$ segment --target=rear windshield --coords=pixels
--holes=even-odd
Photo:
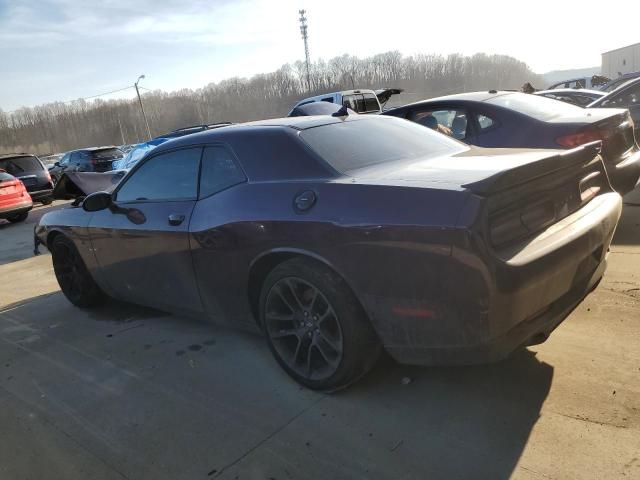
[[[355,170],[388,162],[419,158],[427,158],[457,153],[467,149],[465,145],[444,135],[409,121],[392,117],[377,117],[354,120],[315,127],[302,131],[300,136],[313,150],[336,170],[345,174]]]
[[[116,148],[112,148],[110,149],[98,150],[91,152],[92,158],[99,160],[103,160],[117,158],[122,158],[124,155],[122,151]]]
[[[574,115],[584,113],[583,109],[574,105],[541,96],[521,93],[515,93],[496,96],[486,101],[486,102],[516,111],[525,115],[544,121],[562,115]]]
[[[0,159],[0,169],[4,170],[14,176],[19,176],[31,172],[37,172],[43,170],[43,167],[35,156],[23,156],[21,157],[16,157]]]

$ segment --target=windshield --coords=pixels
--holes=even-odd
[[[321,157],[339,172],[346,174],[355,170],[383,163],[418,158],[427,158],[460,152],[467,148],[464,144],[415,123],[391,117],[376,117],[374,118],[353,120],[310,128],[301,132],[300,137]]]
[[[0,169],[7,171],[10,175],[19,176],[25,174],[25,173],[41,171],[43,168],[37,158],[33,156],[23,156],[21,157],[16,157],[0,159]]]
[[[513,93],[494,96],[485,102],[513,110],[536,119],[544,121],[562,115],[576,115],[584,112],[580,107],[541,96],[521,93]]]

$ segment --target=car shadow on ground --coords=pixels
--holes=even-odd
[[[640,203],[633,203],[626,200],[623,208],[622,215],[617,227],[615,235],[612,243],[614,246],[629,245],[640,245]]]
[[[252,415],[283,415],[283,428],[312,401],[314,409],[303,415],[267,451],[279,451],[275,457],[264,460],[259,452],[245,464],[227,470],[228,478],[262,471],[262,478],[286,478],[291,464],[277,460],[290,454],[306,465],[305,478],[342,478],[348,471],[364,478],[475,478],[508,479],[514,471],[549,392],[553,376],[553,367],[538,360],[534,352],[522,349],[505,361],[492,365],[444,368],[403,366],[384,356],[370,374],[349,389],[329,395],[307,391],[298,386],[281,371],[260,337],[209,324],[202,320],[170,315],[151,309],[113,301],[91,311],[76,309],[58,292],[8,306],[0,311],[0,321],[7,315],[13,320],[11,332],[24,318],[47,346],[47,355],[56,356],[45,336],[59,336],[62,347],[83,350],[91,343],[91,352],[109,352],[109,358],[139,375],[147,361],[136,345],[148,342],[142,352],[154,352],[163,345],[167,350],[157,362],[166,366],[183,359],[197,364],[179,372],[166,367],[150,380],[167,388],[190,392],[190,400],[206,408],[213,394],[220,408],[235,408]],[[221,439],[198,442],[197,446],[189,442],[191,433],[177,426],[166,442],[191,444],[190,461],[207,463],[209,452]],[[161,409],[167,400],[139,393],[137,384],[127,381],[119,395],[143,403],[145,410]],[[118,445],[122,441],[125,458],[138,457],[151,464],[164,460],[116,433],[112,441]],[[107,421],[112,432],[124,431],[130,420],[127,411]],[[174,414],[187,425],[198,410],[183,409],[178,405]],[[77,408],[87,399],[70,395],[67,399],[70,408]],[[238,399],[259,399],[264,408],[251,403],[256,413]],[[216,464],[233,463],[233,456],[223,457]],[[100,377],[101,366],[96,372],[89,370],[87,378]],[[65,390],[64,380],[48,379]],[[80,391],[91,388],[89,384],[72,386]],[[225,441],[233,445],[237,438],[231,437]],[[37,374],[31,373],[32,380],[40,382]],[[210,424],[213,433],[221,425]],[[38,343],[29,343],[29,348],[36,349]],[[21,365],[14,360],[11,369]],[[57,326],[61,317],[66,325]],[[66,328],[69,336],[61,337]],[[240,438],[248,433],[238,432]]]
[[[534,352],[523,348],[504,361],[489,365],[454,367],[411,367],[399,365],[385,357],[366,379],[344,393],[343,397],[358,401],[365,398],[370,408],[386,415],[393,424],[388,434],[402,445],[406,444],[412,454],[405,459],[412,470],[428,475],[422,478],[481,478],[504,479],[510,478],[527,443],[531,431],[539,417],[542,406],[550,390],[553,374],[553,367],[537,359]]]

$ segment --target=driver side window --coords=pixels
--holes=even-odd
[[[196,200],[198,192],[198,173],[202,148],[190,148],[164,153],[151,157],[129,176],[115,194],[117,202]]]

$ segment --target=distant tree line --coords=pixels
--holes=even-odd
[[[403,88],[406,92],[393,98],[390,103],[399,104],[451,93],[489,89],[518,89],[526,80],[536,85],[540,79],[525,63],[509,56],[478,54],[469,57],[458,54],[404,56],[395,50],[362,59],[354,56],[344,55],[326,61],[321,59],[311,65],[309,87],[303,61],[284,65],[275,72],[254,75],[250,78],[232,78],[195,90],[185,89],[173,92],[155,91],[144,93],[143,99],[153,136],[184,126],[225,121],[238,122],[284,116],[301,97],[342,89],[394,87]],[[146,129],[136,100],[89,101],[79,100],[67,103],[56,102],[6,113],[0,111],[0,152],[27,151],[43,154],[87,146],[141,142],[145,140]]]

